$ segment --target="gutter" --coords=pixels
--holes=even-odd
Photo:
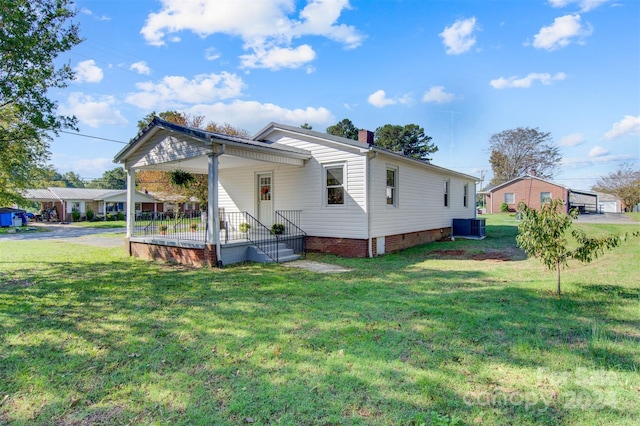
[[[366,198],[367,217],[367,226],[368,248],[368,257],[373,259],[373,252],[371,230],[371,217],[372,213],[371,206],[371,161],[378,157],[378,151],[374,151],[372,146],[370,146],[366,158],[367,191],[366,193],[367,199]],[[373,153],[373,156],[370,156],[369,153]]]

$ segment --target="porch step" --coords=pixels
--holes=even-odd
[[[276,248],[276,243],[269,243],[270,247],[268,249],[269,253],[273,253],[273,251],[277,250],[277,258],[280,263],[291,261],[299,259],[301,256],[294,253],[294,251],[282,243],[278,243]],[[255,262],[262,263],[268,263],[275,262],[265,252],[256,246],[252,246],[248,248],[248,259]]]

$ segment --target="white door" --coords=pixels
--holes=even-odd
[[[257,210],[258,214],[257,218],[261,223],[270,228],[273,223],[273,204],[272,197],[273,199],[272,184],[272,173],[262,173],[257,175]]]

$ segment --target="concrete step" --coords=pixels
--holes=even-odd
[[[255,262],[262,263],[269,263],[274,261],[267,254],[256,246],[253,246],[248,248],[248,259]],[[279,244],[277,252],[278,253],[277,257],[279,262],[283,262],[300,259],[300,255],[296,255],[293,250],[288,248],[283,244]],[[267,248],[270,254],[274,251],[270,248]],[[276,257],[274,252],[273,256]]]

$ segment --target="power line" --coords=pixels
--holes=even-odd
[[[105,138],[96,136],[88,135],[80,133],[72,132],[61,130],[59,130],[59,132],[76,136],[78,136],[95,139],[107,141],[122,144],[128,145],[129,143],[130,142],[125,142],[112,139]]]

